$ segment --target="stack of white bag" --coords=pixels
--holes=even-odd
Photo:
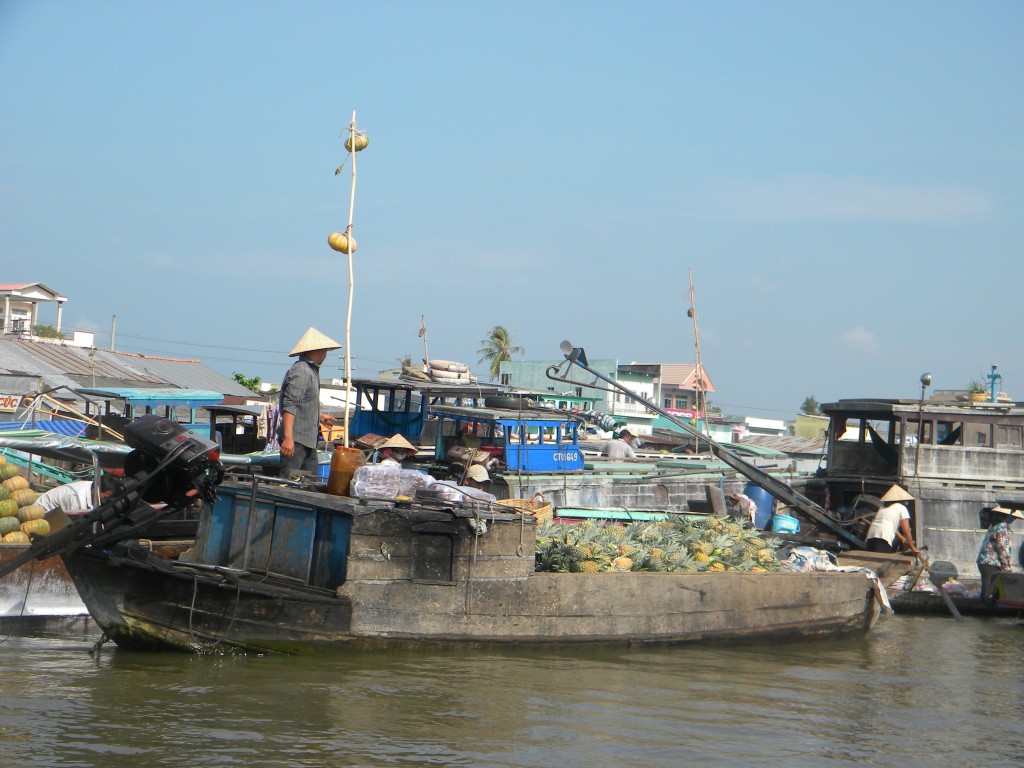
[[[357,468],[351,481],[350,492],[352,496],[359,498],[394,499],[400,496],[413,498],[417,490],[430,487],[435,481],[430,475],[415,469],[406,469],[386,464],[367,464]]]

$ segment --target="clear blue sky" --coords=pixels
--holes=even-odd
[[[426,316],[430,356],[477,364],[480,341],[494,324],[510,328],[530,359],[555,358],[562,338],[619,362],[693,362],[695,333],[687,315],[688,270],[693,269],[703,360],[725,413],[790,417],[808,394],[821,401],[860,396],[917,397],[921,372],[931,371],[936,389],[955,389],[999,364],[1005,391],[1024,401],[1022,262],[1024,207],[1024,4],[1017,2],[378,2],[102,2],[1,0],[0,16],[0,282],[42,282],[66,295],[65,329],[91,329],[106,348],[115,314],[119,350],[202,359],[216,369],[280,381],[294,343],[310,324],[343,341],[348,289],[347,263],[325,240],[347,223],[350,176],[333,174],[346,155],[340,136],[354,112],[371,145],[359,155],[354,230],[357,241],[351,351],[355,375],[369,375],[408,354],[421,358],[420,317]],[[333,356],[323,373],[340,376],[341,356]]]

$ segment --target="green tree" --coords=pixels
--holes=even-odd
[[[514,335],[502,326],[494,326],[488,333],[487,337],[481,341],[482,345],[478,352],[481,356],[479,362],[488,364],[489,377],[492,381],[497,379],[499,375],[501,362],[511,360],[513,354],[524,354],[525,348],[514,345]]]
[[[260,376],[251,377],[247,377],[240,373],[236,372],[233,373],[233,377],[236,382],[258,394],[262,394],[261,387],[262,382]]]
[[[67,338],[64,334],[52,326],[48,325],[37,325],[33,327],[34,335],[41,338],[47,338],[60,339]]]
[[[801,412],[810,415],[821,415],[820,406],[815,397],[812,395],[805,398],[801,407]]]

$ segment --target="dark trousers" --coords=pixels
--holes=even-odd
[[[279,476],[285,479],[291,479],[291,472],[301,471],[316,475],[318,471],[318,454],[316,449],[295,442],[293,455],[289,457],[281,456]]]
[[[864,543],[867,551],[883,553],[895,553],[897,550],[893,543],[891,543],[879,538],[870,538]]]
[[[993,604],[996,602],[995,587],[995,577],[1003,571],[1000,567],[991,565],[978,564],[978,568],[981,575],[981,588],[980,595],[983,602]]]

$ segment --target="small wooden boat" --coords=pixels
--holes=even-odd
[[[945,596],[934,590],[911,590],[889,589],[888,596],[894,611],[898,613],[919,614],[950,614],[957,615],[1019,617],[1024,613],[1024,573],[1014,572],[998,574],[995,587],[996,597],[995,602],[988,602],[981,599],[976,590],[961,594],[947,592]]]

